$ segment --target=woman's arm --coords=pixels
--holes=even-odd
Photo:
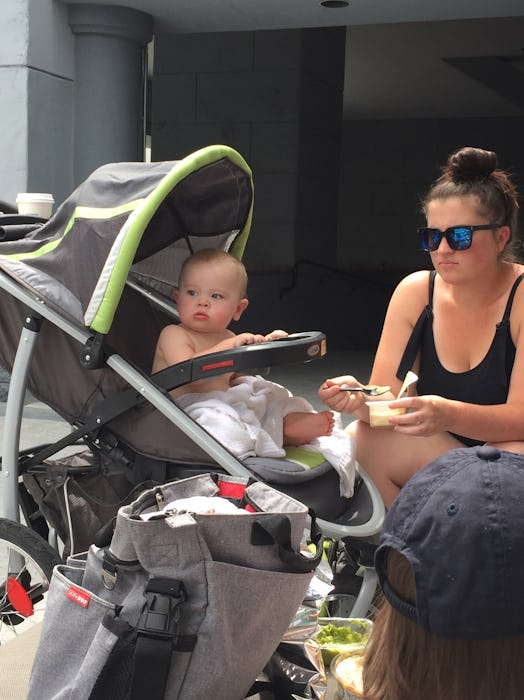
[[[392,294],[386,314],[380,339],[377,349],[369,383],[390,386],[392,391],[380,396],[376,400],[393,400],[400,388],[402,382],[396,376],[399,364],[414,326],[428,299],[428,271],[421,271],[409,275],[401,281]],[[318,391],[319,397],[333,410],[345,413],[354,413],[360,418],[368,421],[368,413],[365,401],[372,400],[360,393],[342,392],[338,388],[344,384],[359,383],[351,374],[326,380]]]

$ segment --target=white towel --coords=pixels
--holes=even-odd
[[[175,402],[223,445],[241,460],[251,456],[279,458],[285,457],[283,446],[283,418],[290,412],[316,412],[305,398],[293,396],[285,387],[258,376],[242,375],[233,380],[228,390],[185,394],[178,396]],[[339,413],[334,413],[335,423],[332,434],[328,436],[322,436],[301,447],[322,454],[337,471],[340,477],[340,492],[343,497],[350,497],[353,493],[355,473],[355,449],[353,440],[343,429]]]

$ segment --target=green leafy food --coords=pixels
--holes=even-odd
[[[362,628],[358,630],[348,626],[344,626],[328,623],[318,632],[315,638],[319,645],[343,645],[360,643],[364,641],[366,637],[367,631]]]

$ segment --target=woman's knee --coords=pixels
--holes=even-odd
[[[524,442],[520,441],[509,441],[505,442],[495,442],[485,443],[502,451],[513,452],[519,454],[524,454]]]

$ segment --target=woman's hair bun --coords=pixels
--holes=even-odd
[[[488,177],[497,169],[497,156],[495,152],[472,147],[465,147],[456,151],[450,155],[446,164],[443,169],[443,175],[448,177],[453,181],[457,183]]]

